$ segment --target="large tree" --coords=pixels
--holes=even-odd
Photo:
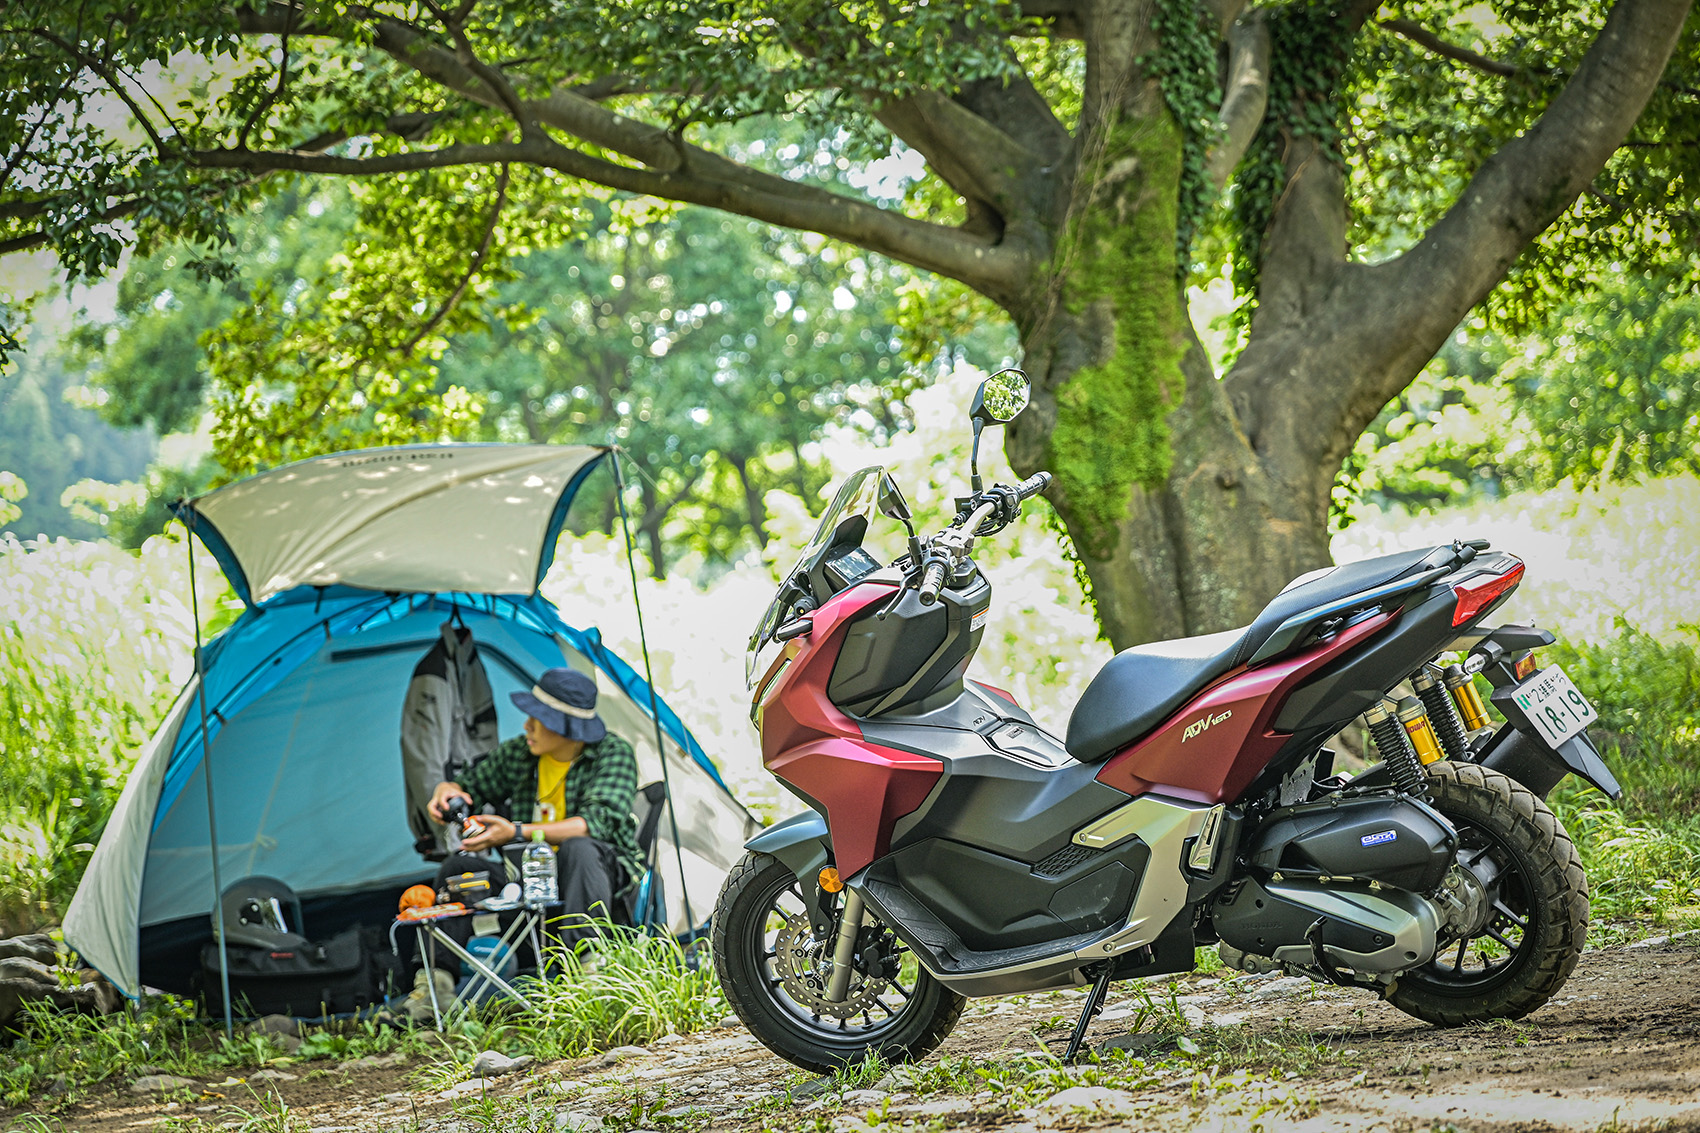
[[[1465,315],[1496,294],[1497,318],[1530,318],[1557,287],[1578,286],[1606,247],[1620,265],[1690,253],[1694,233],[1696,85],[1689,0],[1621,0],[1604,13],[1593,3],[1468,5],[1432,1],[1253,4],[1222,0],[919,0],[833,4],[745,0],[218,2],[211,0],[13,0],[2,12],[5,164],[0,174],[0,251],[51,245],[74,272],[99,272],[115,263],[125,217],[150,230],[218,234],[228,203],[280,173],[399,178],[405,192],[431,191],[428,176],[482,169],[492,219],[521,170],[532,202],[590,185],[716,208],[833,237],[953,279],[1008,313],[1019,331],[1037,399],[1006,441],[1017,469],[1055,471],[1052,497],[1088,572],[1102,625],[1117,646],[1241,623],[1291,576],[1326,562],[1330,487],[1356,436],[1416,374]],[[1243,297],[1244,341],[1225,373],[1217,374],[1188,320],[1185,286],[1195,266],[1226,262]],[[833,171],[887,148],[919,154],[928,176],[901,196],[854,190]],[[737,119],[799,113],[817,126],[822,145],[765,149],[726,142]],[[483,210],[458,209],[469,237],[486,228]]]

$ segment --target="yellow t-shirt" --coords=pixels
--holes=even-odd
[[[545,756],[538,760],[538,779],[535,811],[531,821],[542,823],[553,822],[564,818],[564,781],[572,766],[572,762],[565,762]]]

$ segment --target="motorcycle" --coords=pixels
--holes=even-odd
[[[1543,800],[1570,773],[1616,799],[1622,792],[1585,732],[1596,711],[1561,668],[1535,659],[1555,637],[1531,625],[1483,625],[1523,580],[1524,562],[1477,539],[1379,557],[1297,577],[1246,628],[1129,648],[1113,657],[1084,689],[1061,740],[1047,732],[1005,691],[965,676],[988,619],[992,589],[971,558],[975,543],[1008,525],[1050,481],[1043,471],[1019,485],[983,488],[976,459],[982,427],[1011,421],[1029,399],[1026,377],[1009,370],[982,383],[973,404],[972,488],[945,529],[921,539],[897,483],[877,466],[848,477],[751,636],[748,673],[764,766],[809,808],[754,837],[718,896],[711,941],[722,988],[739,1017],[771,1051],[822,1074],[874,1053],[889,1062],[920,1059],[945,1039],[970,998],[1090,986],[1064,1057],[1073,1061],[1113,981],[1193,970],[1199,947],[1216,944],[1227,967],[1363,989],[1436,1026],[1527,1015],[1559,991],[1582,953],[1588,918],[1588,884],[1569,836]],[[1357,775],[1336,774],[1327,741],[1361,716],[1381,760]],[[874,510],[904,525],[908,552],[884,566],[862,545]]]

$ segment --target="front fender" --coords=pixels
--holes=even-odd
[[[820,936],[830,931],[833,923],[830,897],[821,890],[819,880],[820,871],[829,863],[831,855],[830,835],[825,817],[813,811],[806,811],[770,826],[744,845],[747,850],[767,854],[777,859],[797,876],[801,893],[813,927]]]
[[[817,884],[819,871],[828,863],[830,856],[830,838],[826,821],[821,815],[813,811],[806,811],[777,823],[763,831],[746,843],[745,849],[770,855],[778,859],[802,880]]]

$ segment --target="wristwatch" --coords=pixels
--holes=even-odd
[[[523,830],[523,824],[517,820],[513,820],[513,824],[515,832],[514,839],[521,842],[525,841],[525,836]]]

